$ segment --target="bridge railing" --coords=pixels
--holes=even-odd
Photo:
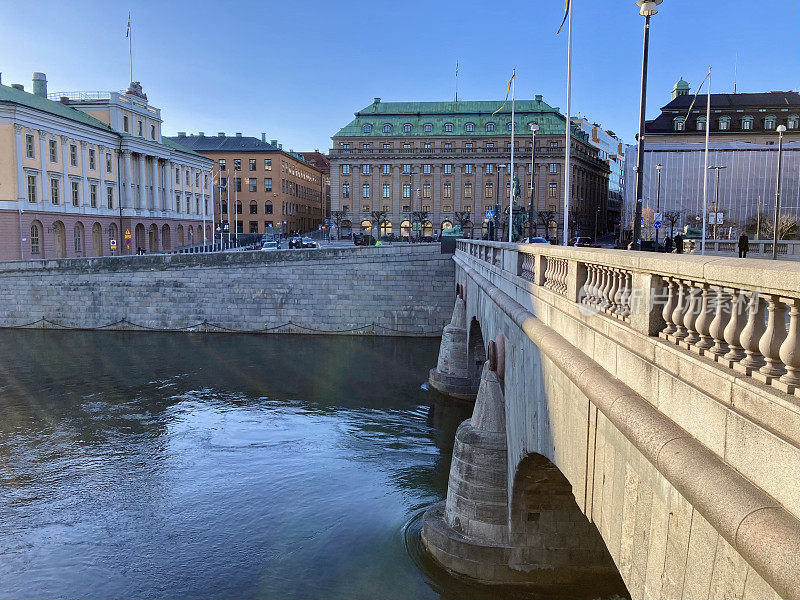
[[[580,306],[581,310],[617,320],[637,331],[676,345],[712,360],[721,368],[758,381],[784,393],[800,397],[800,268],[796,262],[725,258],[708,256],[664,255],[617,250],[577,248],[535,244],[513,244],[472,240],[457,240],[457,251],[523,279],[530,284],[564,297]]]

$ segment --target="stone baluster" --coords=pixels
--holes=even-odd
[[[714,304],[714,317],[708,330],[713,341],[713,345],[708,351],[716,357],[724,355],[728,351],[728,347],[724,340],[725,318],[725,313],[730,301],[730,295],[726,293],[722,286],[717,286]]]
[[[561,263],[560,291],[560,293],[566,294],[568,288],[567,284],[568,274],[568,263],[566,260],[562,260]]]
[[[623,308],[622,315],[623,319],[628,319],[630,316],[632,311],[630,298],[632,293],[632,283],[633,273],[629,271],[625,271],[625,283],[622,301]]]
[[[598,278],[596,286],[596,291],[595,295],[596,299],[595,306],[599,311],[603,311],[605,308],[605,301],[604,292],[607,276],[606,267],[599,265],[597,266],[598,274]]]
[[[622,317],[624,310],[623,300],[627,277],[627,272],[623,270],[617,270],[617,281],[613,296],[614,309],[613,313],[615,316]]]
[[[607,311],[612,315],[616,314],[619,307],[617,301],[617,297],[620,287],[620,274],[619,269],[613,268],[609,268],[610,276],[610,282],[608,290],[608,302]]]
[[[665,288],[667,296],[662,312],[662,316],[666,324],[666,325],[662,332],[663,334],[668,335],[675,333],[676,329],[677,329],[672,316],[677,304],[677,291],[678,285],[674,279],[669,278]]]
[[[699,341],[700,336],[697,330],[696,323],[700,313],[701,291],[693,282],[689,282],[689,296],[687,304],[687,311],[684,316],[684,326],[688,333],[684,340],[687,345],[694,345]]]
[[[723,359],[729,362],[729,366],[745,357],[745,353],[742,346],[741,337],[746,323],[745,314],[745,297],[741,290],[735,288],[731,295],[731,315],[723,333],[724,339],[729,350],[724,354]]]
[[[783,375],[785,371],[779,355],[780,347],[786,337],[785,325],[787,306],[781,301],[779,296],[770,294],[768,298],[767,317],[767,325],[758,345],[759,351],[764,356],[765,364],[758,370],[761,374],[769,378],[773,378]]]
[[[549,257],[545,257],[545,271],[544,278],[545,276],[544,285],[545,289],[550,289],[552,286],[552,259]]]
[[[586,265],[587,271],[587,278],[584,284],[584,295],[581,301],[585,304],[590,305],[593,303],[593,285],[596,272],[595,265],[589,263]]]
[[[796,388],[800,387],[800,299],[796,298],[789,301],[790,306],[788,334],[780,348],[779,352],[779,356],[786,368],[786,373],[780,377],[780,382],[792,387]]]
[[[688,331],[684,324],[684,314],[687,309],[687,287],[682,280],[675,280],[678,294],[676,304],[672,316],[672,320],[676,328],[673,335],[676,340],[680,340],[684,338],[688,335]]]
[[[710,290],[708,284],[704,283],[701,286],[701,296],[699,301],[700,307],[699,314],[695,323],[695,327],[699,336],[696,347],[701,350],[707,350],[714,345],[714,340],[711,335],[710,327],[714,317],[712,314],[714,299],[710,297]]]
[[[757,291],[752,292],[748,309],[748,319],[740,337],[740,341],[745,353],[745,357],[734,367],[743,372],[749,375],[752,371],[761,367],[764,363],[764,359],[759,350],[759,342],[766,329],[764,314],[764,309],[765,303]]]

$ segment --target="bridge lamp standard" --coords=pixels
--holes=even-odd
[[[782,142],[783,134],[786,130],[786,126],[782,124],[777,127],[778,139],[778,156],[777,179],[773,228],[772,260],[777,260],[777,250],[778,234],[781,185],[782,161]]]
[[[657,175],[657,199],[656,214],[660,213],[660,196],[661,174],[663,165],[660,163],[656,165]],[[660,229],[655,229],[655,245],[658,246],[659,240],[659,233]]]
[[[717,223],[719,219],[718,216],[719,215],[718,210],[719,184],[720,170],[725,169],[727,166],[709,166],[708,169],[711,170],[715,170],[716,174],[715,179],[715,190],[714,213],[714,217],[713,238],[716,242],[717,238]]]
[[[640,15],[645,16],[640,102],[639,127],[637,142],[636,185],[636,201],[633,234],[633,248],[641,251],[641,229],[643,185],[644,139],[646,99],[647,76],[650,18],[658,12],[657,7],[663,0],[637,0],[636,4],[639,8]]]
[[[528,241],[530,242],[533,237],[534,217],[535,180],[535,136],[539,128],[538,123],[531,123],[530,128],[532,134],[531,157],[531,178],[530,201],[529,214]]]

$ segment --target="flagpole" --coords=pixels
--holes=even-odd
[[[459,66],[457,61],[457,64],[455,74],[455,102],[458,102],[458,76]]]
[[[130,23],[130,14],[129,12],[128,27],[129,51],[129,56],[130,78],[130,82],[133,83],[132,66],[132,35]]]
[[[511,141],[510,162],[509,177],[510,175],[509,190],[509,242],[513,242],[513,204],[514,182],[514,148],[515,126],[515,69],[512,69],[512,74],[511,87],[512,93],[511,130]]]
[[[566,127],[565,140],[565,167],[564,190],[564,210],[563,233],[564,245],[567,245],[569,241],[569,210],[570,180],[571,166],[570,168],[571,150],[571,76],[572,52],[572,5],[571,1],[568,8],[568,53],[567,76]]]
[[[701,255],[705,255],[706,241],[707,217],[707,195],[708,173],[708,163],[709,141],[710,125],[711,79],[711,67],[709,66],[707,93],[707,104],[705,130],[704,174],[703,191],[703,219],[701,249]],[[715,211],[715,224],[717,217]]]

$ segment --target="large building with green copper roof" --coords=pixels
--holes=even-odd
[[[354,114],[354,119],[332,136],[331,163],[331,203],[334,220],[339,221],[341,234],[368,230],[389,237],[434,238],[442,230],[458,224],[476,237],[488,231],[487,211],[499,204],[504,215],[510,203],[511,179],[510,175],[512,119],[511,101],[385,102],[376,97],[372,103]],[[563,205],[565,117],[538,94],[533,100],[516,100],[514,108],[514,174],[521,188],[515,205],[529,209],[533,195],[534,223],[538,234],[557,237]],[[609,169],[580,129],[572,127],[572,197],[570,210],[576,231],[590,234],[596,216],[605,224]],[[539,126],[535,136],[535,187],[531,190],[532,123]]]

